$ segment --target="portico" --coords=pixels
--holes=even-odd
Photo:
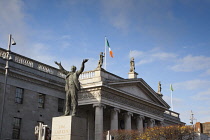
[[[134,129],[137,130],[142,131],[147,128],[152,127],[159,125],[163,125],[165,118],[163,115],[166,109],[168,111],[169,106],[158,94],[149,87],[143,79],[139,78],[124,79],[120,77],[106,71],[102,69],[98,70],[83,73],[82,78],[80,80],[83,89],[79,94],[79,105],[84,105],[93,104],[93,109],[95,121],[95,129],[94,134],[95,140],[99,140],[103,138],[103,132],[110,130],[117,130],[121,129],[130,130]],[[90,73],[93,76],[89,76]],[[84,78],[89,77],[91,78]]]

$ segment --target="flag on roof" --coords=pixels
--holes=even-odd
[[[114,57],[113,54],[113,53],[110,47],[108,40],[106,38],[106,45],[109,49],[109,53],[112,58]]]
[[[174,91],[173,86],[172,88],[172,84],[170,84],[170,90],[173,91]]]

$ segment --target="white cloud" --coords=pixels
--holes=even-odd
[[[176,89],[192,90],[201,89],[208,87],[210,85],[210,81],[204,80],[194,79],[196,80],[186,81],[182,82],[173,84],[173,88]]]
[[[68,71],[70,71],[71,66],[74,65],[78,68],[76,69],[80,69],[83,59],[81,58],[65,59],[67,58],[63,59],[65,58],[61,58],[58,60],[51,61],[54,63],[54,61],[61,62],[63,67]],[[88,62],[85,64],[85,70],[83,71],[88,71],[93,70],[97,68],[97,61],[99,61],[93,58],[89,58]],[[54,64],[51,66],[58,67],[56,66],[58,65]]]
[[[203,74],[206,75],[210,75],[210,69],[206,70],[207,71]]]
[[[64,35],[60,37],[62,38],[60,39],[65,39],[69,40],[73,38],[69,35]]]
[[[105,20],[113,26],[120,30],[128,32],[127,31],[130,24],[129,15],[131,8],[132,10],[133,5],[132,1],[124,1],[124,2],[120,0],[113,0],[115,1],[109,0],[105,0],[107,1],[102,1],[102,18],[106,17]]]
[[[27,30],[27,26],[25,22],[25,17],[27,17],[27,15],[28,14],[24,13],[24,4],[22,0],[1,0],[0,3],[0,22],[1,20],[0,27],[0,31],[1,29],[0,36],[1,36],[0,41],[2,46],[0,47],[6,48],[7,44],[8,38],[8,34],[12,34],[17,43],[17,45],[22,45],[25,41],[26,43]]]
[[[156,49],[150,50],[152,51],[148,51],[142,52],[144,51],[139,51],[135,50],[130,52],[129,55],[129,57],[134,57],[136,61],[136,65],[140,65],[150,63],[161,60],[162,61],[174,61],[177,57],[177,55],[173,53],[169,53],[161,51],[160,50],[155,48]]]
[[[176,58],[178,56],[176,54],[172,53],[160,52],[156,52],[158,53],[151,54],[152,57],[163,60],[167,60],[171,59],[172,60]]]
[[[191,97],[195,100],[205,100],[209,101],[210,99],[210,88],[205,91],[201,92],[200,92],[197,94]]]
[[[47,44],[40,43],[36,43],[32,45],[31,44],[31,49],[34,51],[32,51],[29,49],[24,53],[28,52],[30,54],[31,58],[37,61],[39,61],[46,64],[51,65],[53,65],[55,58],[55,57],[49,54],[48,55],[49,46],[45,45]]]
[[[172,66],[169,68],[172,69],[173,71],[180,72],[191,72],[200,70],[204,70],[205,71],[203,75],[210,75],[210,57],[202,56],[196,56],[188,55],[182,58],[178,59],[178,55],[174,53],[166,52],[164,52],[158,49],[153,49],[149,51],[140,51],[136,50],[132,51],[129,53],[129,57],[134,57],[136,61],[136,65],[140,65],[144,64],[151,63],[159,61],[165,61],[171,62]]]
[[[55,56],[50,54],[50,47],[46,40],[49,40],[53,38],[52,31],[46,30],[42,30],[40,31],[36,29],[32,28],[30,28],[30,25],[25,21],[30,20],[27,18],[33,18],[24,11],[27,8],[23,0],[0,0],[0,22],[1,20],[0,27],[0,37],[1,35],[0,42],[0,47],[7,49],[8,35],[11,33],[13,37],[17,44],[11,48],[12,51],[31,58],[42,62],[46,64],[53,65],[55,57]],[[61,39],[63,39],[61,43],[61,46],[65,47],[69,46],[68,42],[63,41],[64,39],[66,40],[70,38],[68,35],[64,35]],[[39,41],[41,40],[45,40],[45,44],[44,41]]]
[[[179,98],[175,98],[174,96],[173,101],[173,106],[177,108],[182,107],[183,103],[185,102],[184,99]],[[164,95],[163,98],[169,105],[170,107],[171,105],[171,97],[166,95]]]
[[[170,68],[175,71],[189,72],[193,71],[202,70],[209,69],[210,67],[210,57],[200,56],[195,56],[189,55],[183,58],[178,60],[178,64],[175,65]]]
[[[152,58],[147,58],[149,59],[143,59],[137,62],[136,64],[137,66],[140,65],[154,62],[156,60]]]
[[[135,50],[131,51],[130,50],[129,57],[129,58],[134,57],[135,58],[142,57],[144,54],[144,52]]]

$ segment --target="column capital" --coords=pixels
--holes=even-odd
[[[124,117],[125,115],[129,116],[133,116],[133,113],[129,112],[127,112],[123,113]]]
[[[112,111],[120,113],[120,109],[118,108],[114,108],[110,110]]]
[[[155,122],[155,120],[153,119],[149,119],[150,122],[154,124]]]
[[[163,126],[164,126],[164,121],[160,121],[160,125]]]
[[[93,107],[97,107],[102,108],[100,107],[105,108],[106,108],[106,105],[99,103],[95,104],[93,104]]]
[[[136,119],[139,119],[144,120],[146,118],[142,115],[140,115],[136,117],[138,118]]]

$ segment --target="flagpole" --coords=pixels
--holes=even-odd
[[[171,89],[171,106],[173,112],[173,106],[172,97],[173,91]]]
[[[173,112],[173,100],[172,102],[173,98],[172,100],[173,97],[172,93],[173,95],[173,88],[171,83],[170,85],[171,97],[171,108]]]
[[[106,54],[107,54],[106,51],[106,35],[105,37],[105,45],[104,43],[105,49],[105,57],[104,55],[105,59],[105,63],[104,68],[106,71],[106,57],[107,59]]]

